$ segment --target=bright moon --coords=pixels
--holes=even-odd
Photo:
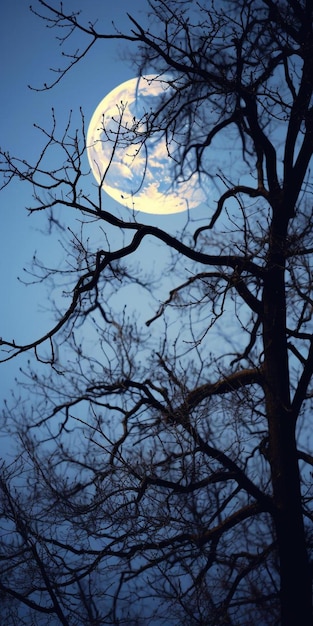
[[[145,134],[149,117],[155,110],[161,96],[172,89],[166,82],[153,75],[131,79],[121,84],[112,91],[100,102],[91,119],[87,135],[87,154],[93,174],[98,184],[116,201],[132,210],[156,214],[168,214],[181,212],[195,207],[205,200],[205,195],[199,184],[197,174],[192,175],[188,181],[179,182],[174,179],[174,162],[168,154],[165,138],[156,133],[143,143],[141,139]]]

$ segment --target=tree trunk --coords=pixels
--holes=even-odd
[[[270,243],[268,271],[264,284],[263,300],[264,310],[263,332],[264,350],[264,367],[266,407],[269,430],[269,447],[274,507],[275,511],[274,518],[280,565],[281,592],[281,626],[312,626],[312,596],[310,568],[306,546],[301,501],[301,492],[295,432],[295,421],[291,410],[286,328],[285,273],[285,259],[284,248],[286,227],[281,223],[275,224],[274,220]]]

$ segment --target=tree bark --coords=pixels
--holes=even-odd
[[[274,509],[274,520],[280,565],[281,585],[280,593],[281,601],[281,626],[312,626],[312,595],[310,566],[306,546],[301,500],[300,478],[295,433],[295,421],[290,402],[290,388],[286,330],[285,265],[285,248],[287,223],[277,211],[278,216],[274,215],[269,245],[268,270],[264,284],[263,301],[263,322],[265,397],[269,432],[269,454],[271,469]]]

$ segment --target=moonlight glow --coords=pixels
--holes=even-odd
[[[165,82],[152,76],[127,80],[109,93],[99,104],[92,117],[87,134],[88,158],[95,179],[112,198],[132,210],[158,214],[178,213],[197,206],[205,200],[204,192],[200,189],[197,176],[193,176],[186,182],[174,182],[174,163],[168,154],[166,143],[160,134],[147,139],[146,133],[149,117],[155,110],[161,96],[171,89]],[[141,136],[146,138],[142,143]]]

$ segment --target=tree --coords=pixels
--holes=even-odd
[[[60,30],[65,46],[73,33],[89,37],[87,46],[74,54],[66,53],[69,65],[57,73],[56,83],[96,44],[114,36],[134,46],[138,75],[154,72],[173,87],[149,118],[145,134],[132,130],[140,148],[153,133],[164,133],[173,163],[173,177],[184,178],[194,171],[213,182],[207,222],[199,227],[191,211],[184,230],[175,234],[138,220],[134,213],[126,220],[109,213],[99,187],[94,195],[85,191],[86,141],[83,123],[81,134],[69,126],[59,136],[55,120],[39,160],[34,166],[2,152],[4,185],[21,178],[34,186],[34,205],[29,212],[47,211],[50,226],[57,228],[72,248],[67,265],[53,272],[34,260],[34,276],[68,282],[69,305],[59,313],[55,328],[26,346],[2,339],[3,360],[31,350],[50,372],[37,373],[35,365],[26,372],[30,388],[36,388],[36,403],[30,412],[27,402],[7,409],[5,416],[19,433],[26,484],[20,490],[15,468],[4,469],[2,488],[4,527],[12,529],[4,546],[2,593],[28,606],[30,611],[55,615],[61,624],[130,623],[146,615],[152,623],[241,624],[312,625],[312,519],[310,430],[313,360],[312,309],[312,184],[310,170],[313,145],[313,0],[247,0],[191,3],[183,0],[149,1],[151,27],[145,29],[130,15],[130,32],[101,34],[93,24],[80,22],[80,17],[40,0],[36,12]],[[160,242],[170,270],[171,283],[147,276],[139,260],[147,242]],[[117,290],[131,285],[149,298],[155,310],[144,326],[142,313],[133,316],[114,299]],[[44,164],[51,148],[63,149],[65,164],[52,170]],[[68,213],[55,213],[61,206],[80,215],[80,231],[62,227]],[[21,573],[27,562],[32,576],[21,584]]]

